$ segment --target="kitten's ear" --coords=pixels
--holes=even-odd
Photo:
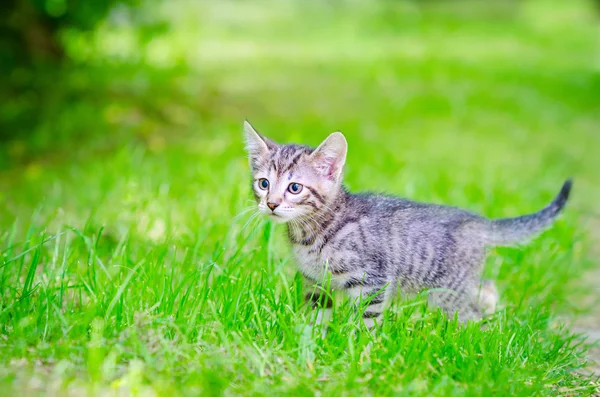
[[[252,166],[259,160],[268,154],[270,150],[276,147],[276,144],[272,141],[258,133],[246,119],[244,122],[244,130],[246,142],[246,149],[248,153],[249,157],[250,165]]]
[[[346,158],[347,148],[347,142],[344,136],[341,132],[334,132],[325,139],[311,155],[314,167],[322,175],[332,180],[338,181],[341,177]]]

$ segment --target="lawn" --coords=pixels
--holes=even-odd
[[[571,331],[572,319],[586,310],[589,272],[598,265],[600,173],[600,37],[592,6],[584,1],[420,2],[389,1],[291,2],[177,2],[141,4],[134,24],[127,9],[119,9],[92,33],[65,32],[63,39],[73,60],[57,80],[52,71],[34,78],[42,104],[30,121],[28,133],[1,145],[0,165],[0,395],[373,395],[593,395],[598,389],[598,376],[586,374],[586,338]],[[349,190],[383,191],[416,200],[460,206],[491,217],[515,216],[541,209],[557,193],[567,176],[575,179],[571,203],[554,227],[526,246],[492,250],[486,264],[486,275],[497,280],[503,308],[483,328],[477,323],[464,327],[424,304],[425,297],[393,303],[376,334],[367,333],[346,301],[337,298],[334,317],[326,338],[308,326],[313,314],[303,301],[301,285],[283,227],[253,216],[249,168],[243,146],[242,122],[246,118],[275,141],[316,145],[332,131],[342,130],[350,143],[345,178]],[[23,95],[4,105],[3,114],[17,114],[31,104],[31,96]],[[145,20],[156,24],[151,30],[138,27]]]

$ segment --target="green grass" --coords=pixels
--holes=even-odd
[[[75,63],[49,98],[28,138],[3,147],[0,181],[0,394],[51,393],[77,395],[116,393],[154,395],[592,395],[596,379],[580,373],[586,364],[584,339],[561,324],[581,311],[585,271],[598,264],[591,253],[599,232],[588,221],[598,216],[600,134],[600,72],[597,31],[586,2],[532,2],[473,3],[354,2],[332,5],[279,3],[168,3],[158,8],[145,6],[138,12],[165,23],[159,37],[137,48],[136,30],[125,24],[105,23],[93,34],[64,33]],[[538,210],[557,193],[565,177],[575,177],[573,198],[562,220],[527,247],[498,249],[491,253],[485,271],[498,282],[504,307],[483,331],[476,323],[463,328],[423,304],[423,298],[394,304],[375,337],[364,330],[346,301],[338,299],[334,319],[325,340],[307,326],[313,314],[303,303],[301,285],[282,228],[238,214],[251,206],[248,169],[240,127],[247,116],[259,130],[279,141],[317,144],[333,130],[343,130],[350,144],[345,178],[350,189],[386,191],[417,200],[457,205],[492,217],[511,216]],[[27,99],[20,98],[7,106],[15,112]]]

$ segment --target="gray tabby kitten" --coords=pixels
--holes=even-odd
[[[370,329],[399,285],[402,293],[413,294],[425,289],[432,289],[427,299],[451,315],[458,311],[459,321],[476,320],[494,311],[498,298],[494,284],[488,280],[482,282],[480,278],[487,247],[522,243],[551,225],[567,201],[572,182],[566,181],[557,197],[547,207],[536,213],[514,218],[490,220],[455,207],[419,203],[385,195],[348,193],[341,185],[348,144],[341,132],[333,133],[315,149],[296,144],[278,145],[260,134],[246,121],[244,126],[253,180],[253,192],[260,211],[275,222],[288,223],[288,234],[299,269],[307,281],[318,287],[306,295],[307,299],[319,310],[317,323],[330,317],[331,302],[324,291],[323,281],[328,280],[330,288],[344,290],[350,297],[367,306],[362,317]]]

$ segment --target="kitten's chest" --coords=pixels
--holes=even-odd
[[[293,250],[296,262],[301,273],[310,280],[316,283],[327,282],[325,281],[330,280],[332,288],[338,288],[344,285],[347,280],[347,275],[332,273],[331,265],[335,262],[335,252],[329,252],[329,250],[322,251],[318,251],[312,246],[294,245]]]

